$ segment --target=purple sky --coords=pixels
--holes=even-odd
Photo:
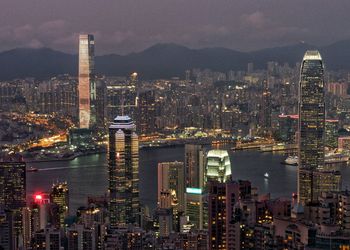
[[[244,51],[296,43],[300,41],[318,45],[322,45],[345,39],[350,39],[350,0],[345,0],[0,0],[0,51],[6,50],[16,47],[48,47],[68,52],[75,52],[77,48],[77,35],[81,32],[88,32],[95,35],[97,54],[116,53],[123,54],[135,51],[139,51],[156,43],[165,42],[172,42],[195,48],[220,46]]]

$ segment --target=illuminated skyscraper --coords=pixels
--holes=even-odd
[[[65,224],[64,223],[65,218],[68,216],[69,212],[69,193],[68,186],[66,182],[62,183],[57,183],[52,186],[52,190],[50,195],[51,201],[52,202],[58,205],[59,211],[59,223],[61,228],[64,228]]]
[[[117,116],[109,128],[109,188],[110,202],[109,206],[110,218],[110,223],[112,227],[134,223],[139,223],[140,208],[139,199],[139,146],[138,137],[135,132],[136,126],[130,117],[126,116]]]
[[[19,244],[23,241],[22,237],[23,233],[22,210],[26,205],[26,164],[19,159],[14,158],[10,158],[0,162],[0,206],[7,210],[11,212],[11,223],[13,223],[13,238],[14,246],[19,247]]]
[[[81,34],[79,37],[79,83],[78,87],[79,93],[79,128],[89,128],[94,126],[96,121],[96,91],[94,71],[94,39],[93,35],[87,34]]]
[[[208,211],[209,217],[208,221],[209,245],[209,249],[242,249],[240,246],[240,240],[238,232],[239,232],[239,227],[235,220],[235,207],[238,201],[248,199],[251,197],[251,183],[248,181],[230,181],[230,180],[225,183],[214,181],[209,182],[208,187],[209,198],[208,199]]]
[[[193,144],[186,144],[185,147],[185,167],[186,183],[186,187],[195,188],[200,188],[200,189],[204,187],[204,173],[205,157],[205,153],[203,145]]]
[[[185,191],[184,170],[184,162],[163,162],[158,164],[158,202],[161,203],[161,197],[162,193],[167,191],[171,194],[172,200],[171,199],[172,206],[177,206],[180,211],[184,210],[185,199],[184,196]]]
[[[205,173],[205,182],[207,183],[210,181],[217,181],[221,183],[224,183],[231,178],[231,165],[229,156],[227,151],[225,150],[209,150],[207,156],[207,161]]]
[[[192,226],[196,229],[203,229],[206,224],[207,224],[205,220],[207,213],[205,213],[205,194],[202,193],[202,189],[198,188],[186,188],[186,216],[188,216],[189,222],[194,225]]]
[[[325,124],[325,113],[324,90],[324,68],[322,58],[318,51],[307,51],[304,56],[301,68],[299,92],[299,124],[298,128],[299,132],[299,151],[298,196],[299,202],[304,203],[311,202],[317,200],[317,182],[315,178],[314,171],[322,169],[324,162],[324,146]]]

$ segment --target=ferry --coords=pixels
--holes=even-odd
[[[349,156],[339,153],[329,153],[325,155],[325,163],[328,164],[345,163],[349,161]],[[298,166],[298,156],[289,156],[280,164],[288,165]]]
[[[349,161],[349,156],[339,153],[330,153],[325,155],[325,163],[331,164],[338,163],[345,163]]]
[[[27,169],[27,172],[36,172],[39,170],[37,168],[31,167]]]
[[[298,164],[298,156],[289,156],[282,162],[281,162],[282,164],[287,165],[297,166]]]

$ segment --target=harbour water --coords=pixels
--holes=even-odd
[[[60,181],[67,181],[69,186],[70,196],[70,211],[74,213],[77,208],[86,204],[88,196],[102,195],[107,192],[108,176],[106,154],[98,154],[80,157],[70,161],[31,163],[27,164],[40,170],[37,172],[27,172],[27,191],[28,197],[35,193],[49,191],[53,182]],[[230,151],[233,179],[251,180],[253,186],[258,188],[259,194],[270,193],[272,197],[284,197],[291,198],[293,192],[297,191],[296,185],[297,181],[297,166],[280,165],[280,162],[286,158],[283,154],[263,153],[256,151]],[[157,163],[167,161],[184,161],[184,146],[176,146],[178,147],[143,149],[140,150],[140,193],[141,202],[152,209],[156,206],[157,194]],[[350,167],[342,166],[340,168],[343,178],[343,187],[346,188],[350,183]],[[269,179],[264,178],[265,173],[269,173]]]

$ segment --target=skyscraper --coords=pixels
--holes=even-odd
[[[141,92],[140,92],[138,96],[138,115],[137,119],[138,125],[137,129],[138,129],[140,135],[145,135],[154,133],[156,129],[156,112],[155,91],[153,90],[145,90]]]
[[[61,228],[64,228],[65,224],[64,223],[65,218],[68,216],[69,212],[69,193],[68,186],[66,182],[62,183],[59,183],[53,184],[52,189],[50,196],[52,202],[58,205],[59,211],[59,223]]]
[[[19,159],[15,158],[7,158],[0,162],[0,206],[7,210],[11,212],[11,222],[9,222],[13,224],[13,239],[11,239],[14,243],[16,249],[23,240],[21,237],[23,236],[22,210],[26,205],[26,164]]]
[[[202,193],[202,189],[198,188],[186,188],[186,216],[188,216],[189,222],[194,225],[192,226],[196,229],[202,229],[205,227],[206,223],[205,219],[207,214],[204,210],[205,210],[206,198],[205,194]]]
[[[136,126],[130,117],[126,116],[117,116],[109,128],[109,188],[110,202],[109,206],[110,218],[110,223],[112,227],[134,223],[139,223],[140,206],[139,201],[139,146],[138,137],[135,132]]]
[[[229,156],[227,151],[225,150],[209,150],[207,156],[207,161],[205,173],[205,182],[207,183],[210,181],[217,181],[221,183],[225,182],[231,178],[231,165]]]
[[[204,172],[205,158],[205,154],[203,145],[195,144],[186,144],[185,147],[185,167],[186,183],[186,187],[195,188],[203,188],[204,184]]]
[[[79,83],[78,87],[79,93],[79,128],[89,128],[94,126],[96,121],[96,90],[94,72],[94,39],[93,35],[87,34],[81,34],[79,37]]]
[[[230,180],[224,183],[221,183],[217,181],[210,181],[208,185],[209,200],[208,205],[209,222],[208,226],[209,240],[209,249],[241,249],[239,232],[240,228],[235,219],[235,210],[238,201],[248,199],[251,197],[251,183],[248,181],[232,181]]]
[[[172,197],[172,205],[177,206],[180,211],[184,210],[185,199],[184,196],[185,191],[184,170],[184,163],[175,161],[176,162],[163,162],[158,164],[158,202],[160,203],[161,196],[162,192],[169,191]]]
[[[298,196],[299,202],[304,203],[315,201],[317,198],[317,190],[315,177],[313,172],[322,169],[324,162],[324,145],[325,123],[324,81],[324,68],[322,58],[318,51],[307,51],[304,56],[301,67],[299,91],[299,123],[298,127],[299,133],[299,149],[298,153],[299,157],[298,182]]]

